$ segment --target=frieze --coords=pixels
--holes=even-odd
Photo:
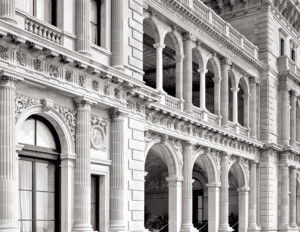
[[[95,149],[96,150],[106,151],[106,141],[108,128],[108,121],[105,120],[99,117],[93,116],[91,116],[91,148]]]
[[[65,72],[65,80],[68,82],[72,82],[73,80],[73,73],[71,71],[67,70]]]
[[[8,48],[4,46],[0,45],[0,58],[4,60],[8,60],[8,56],[9,58],[8,53]]]
[[[18,50],[16,54],[17,62],[18,64],[22,66],[26,66],[27,55],[26,54],[19,51]]]
[[[49,71],[49,75],[52,77],[58,78],[59,76],[58,66],[54,65],[50,65]]]
[[[82,87],[85,87],[86,83],[86,76],[82,75],[79,75],[78,81],[78,85]]]

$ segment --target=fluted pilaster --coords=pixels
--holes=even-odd
[[[0,0],[0,19],[16,24],[18,22],[15,19],[15,0]]]
[[[77,106],[77,114],[76,137],[76,142],[75,146],[76,154],[75,181],[75,202],[74,206],[75,210],[74,221],[74,225],[73,232],[83,232],[92,231],[91,220],[91,182],[90,159],[90,121],[91,103],[86,101],[81,98],[75,99]]]
[[[112,65],[116,68],[124,69],[124,9],[125,9],[124,5],[125,1],[123,0],[113,0],[112,2],[111,0],[112,14]]]
[[[76,50],[80,53],[86,55],[91,55],[90,52],[91,35],[90,24],[90,0],[76,0],[76,29],[77,40],[76,41]]]
[[[14,232],[18,231],[18,213],[18,208],[16,199],[18,195],[17,184],[16,168],[17,159],[16,161],[15,146],[15,87],[16,79],[6,76],[0,76],[0,232]]]
[[[290,225],[292,228],[296,228],[297,226],[296,222],[297,210],[297,194],[296,187],[297,177],[296,168],[293,166],[290,171]]]
[[[283,163],[281,165],[280,163],[281,169],[281,212],[280,229],[283,230],[287,230],[289,226],[289,167],[287,164]]]
[[[291,104],[290,122],[290,136],[291,140],[290,141],[290,145],[295,146],[296,144],[296,128],[297,130],[296,123],[296,103],[297,99],[295,93],[295,91],[291,91],[291,95],[290,102],[291,100],[290,106]]]
[[[251,132],[251,138],[256,139],[257,137],[257,84],[255,80],[255,78],[250,78],[250,105],[249,120]]]
[[[280,90],[281,102],[281,141],[282,145],[286,145],[287,147],[290,143],[289,144],[290,132],[290,120],[289,116],[290,106],[290,95],[288,90],[287,87],[283,86]]]
[[[228,78],[228,72],[230,68],[230,64],[228,59],[224,58],[223,60],[222,58],[221,69],[222,78],[221,85],[221,110],[222,122],[222,126],[227,126],[228,124],[228,118],[229,114],[228,110],[229,106],[229,97]]]
[[[124,155],[125,151],[124,136],[124,129],[125,123],[124,118],[124,114],[119,111],[113,108],[110,112],[111,116],[111,130],[110,139],[111,143],[110,147],[110,151],[112,163],[110,171],[110,231],[124,231],[125,227],[125,207],[124,203],[125,195],[124,197],[125,190],[124,181]]]

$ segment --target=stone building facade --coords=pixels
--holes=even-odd
[[[0,0],[0,232],[86,232],[90,231],[109,232],[132,232],[153,231],[155,223],[169,232],[192,232],[200,228],[210,232],[241,231],[298,231],[300,224],[300,61],[299,55],[300,11],[299,2],[294,0],[57,0]]]

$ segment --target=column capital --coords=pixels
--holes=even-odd
[[[221,60],[221,65],[225,65],[230,66],[232,65],[232,61],[228,58],[225,57],[221,58],[220,62]]]
[[[250,76],[249,79],[249,83],[252,84],[256,84],[260,83],[259,79],[256,77]]]
[[[180,55],[175,55],[174,58],[176,62],[180,62],[183,61],[183,60],[185,56],[182,54],[178,54]]]
[[[297,168],[296,170],[296,166],[293,165],[289,166],[289,167],[291,171],[295,171],[296,173]]]
[[[210,183],[206,184],[207,188],[220,188],[221,187],[221,183],[220,183],[212,182],[214,183]]]
[[[222,77],[220,76],[218,77],[214,77],[213,79],[214,83],[220,83],[222,81]]]
[[[169,183],[171,182],[175,182],[178,183],[176,182],[182,183],[183,182],[183,178],[181,177],[166,177],[166,179]]]
[[[290,95],[294,97],[296,96],[296,94],[295,90],[290,90]]]
[[[126,114],[127,116],[126,112],[123,111],[118,108],[113,108],[109,110],[110,119],[122,119]]]
[[[74,101],[76,105],[77,110],[78,109],[85,109],[89,110],[91,109],[91,105],[95,104],[96,102],[92,100],[88,99],[84,97],[76,97],[75,99],[74,97]]]
[[[157,49],[164,49],[166,45],[159,42],[154,44],[153,43],[153,47]]]
[[[193,34],[189,32],[185,32],[182,34],[184,42],[186,40],[190,40],[194,42],[196,42],[196,36]]]
[[[234,87],[230,89],[232,92],[238,92],[239,90],[239,88],[238,87]]]
[[[237,189],[238,192],[242,192],[247,193],[250,191],[250,188],[245,186],[242,187]]]
[[[193,146],[193,142],[192,144],[189,140],[185,140],[181,143],[186,147],[189,148]]]

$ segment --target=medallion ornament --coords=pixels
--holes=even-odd
[[[108,122],[103,119],[99,117],[97,117],[91,116],[91,148],[98,150],[105,151],[106,149],[106,142],[107,130]]]

